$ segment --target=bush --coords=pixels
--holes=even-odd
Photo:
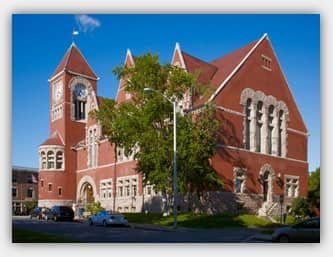
[[[37,208],[38,202],[37,200],[31,200],[33,201],[29,201],[25,203],[26,209],[27,214],[29,214],[33,208],[34,209],[36,206]]]
[[[87,206],[87,210],[93,215],[102,210],[106,210],[101,206],[101,203],[99,202],[94,202],[94,203]]]
[[[291,207],[291,213],[295,218],[296,220],[300,220],[305,218],[310,215],[310,205],[308,200],[304,198],[298,197],[293,200]]]

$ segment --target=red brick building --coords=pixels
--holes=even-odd
[[[216,155],[212,159],[212,165],[225,184],[222,192],[207,192],[203,209],[209,212],[224,211],[235,212],[243,210],[266,215],[280,209],[279,196],[284,195],[284,207],[296,196],[307,196],[308,163],[307,158],[307,148],[308,132],[273,48],[266,33],[259,39],[229,54],[210,62],[203,61],[184,52],[177,43],[172,56],[172,64],[183,67],[187,72],[200,71],[199,81],[210,84],[212,94],[208,97],[186,94],[183,101],[177,105],[190,110],[198,110],[208,101],[214,102],[218,109],[218,117],[221,121],[220,137]],[[161,211],[163,204],[163,198],[154,190],[152,185],[142,187],[142,177],[134,171],[135,161],[132,157],[126,157],[121,149],[114,149],[103,134],[101,126],[87,114],[92,110],[98,109],[102,102],[96,91],[98,78],[75,44],[72,44],[49,80],[50,84],[50,137],[39,147],[40,163],[39,206],[51,206],[55,204],[83,204],[99,200],[108,209],[126,212],[140,212],[143,208],[153,211]],[[131,99],[131,94],[124,91],[124,81],[120,80],[116,101],[120,102]],[[134,65],[134,59],[128,49],[125,59],[124,65]],[[185,208],[187,199],[181,199],[181,208]],[[118,156],[115,164],[115,152]]]
[[[12,215],[24,215],[29,214],[29,206],[31,210],[33,203],[36,203],[38,199],[38,169],[26,167],[13,166],[12,169]]]

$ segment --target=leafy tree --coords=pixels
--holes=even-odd
[[[305,198],[299,197],[294,199],[291,205],[291,213],[295,218],[297,220],[303,219],[309,215],[310,215],[310,205],[307,199]]]
[[[119,103],[105,98],[99,110],[93,114],[100,122],[111,143],[117,142],[117,146],[123,147],[127,157],[134,152],[134,156],[137,161],[137,171],[143,175],[144,183],[154,184],[156,190],[168,195],[172,194],[173,162],[173,125],[172,121],[173,108],[170,102],[182,100],[185,93],[198,94],[206,94],[208,86],[197,84],[197,74],[191,74],[186,72],[181,68],[167,64],[161,65],[158,60],[158,56],[149,53],[135,59],[135,67],[117,67],[113,71],[119,79],[125,78],[125,90],[133,95],[132,101]],[[182,193],[191,192],[199,194],[206,189],[219,189],[224,185],[209,164],[209,160],[214,154],[217,139],[218,121],[215,117],[215,110],[213,105],[207,105],[195,114],[190,112],[184,115],[177,113],[177,162],[178,188]],[[145,94],[143,89],[147,87],[157,91],[153,94]]]
[[[308,184],[308,199],[311,205],[315,207],[320,208],[320,168],[318,168],[310,174]]]
[[[98,201],[96,202],[94,202],[94,203],[87,206],[87,210],[93,215],[102,210],[104,210],[104,208],[102,207],[100,202]]]
[[[25,202],[26,209],[27,213],[30,213],[31,210],[37,207],[38,203],[38,201],[36,200],[31,200],[33,201],[29,201]]]

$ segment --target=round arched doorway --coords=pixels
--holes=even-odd
[[[261,182],[262,184],[262,188],[263,198],[264,202],[272,202],[273,198],[273,181],[275,174],[275,173],[272,167],[268,164],[264,164],[261,168],[259,173]]]
[[[91,184],[87,182],[85,182],[82,186],[80,192],[80,196],[79,198],[82,204],[88,204],[93,203],[95,199],[94,200],[94,195],[93,188]]]

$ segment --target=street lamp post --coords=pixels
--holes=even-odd
[[[177,207],[178,203],[177,198],[177,161],[176,140],[176,99],[174,98],[170,99],[168,98],[160,92],[151,88],[144,88],[144,93],[155,93],[159,94],[165,98],[168,101],[173,104],[173,198],[174,196],[173,203],[173,217],[174,221],[173,224],[173,228],[176,229],[177,227]]]

